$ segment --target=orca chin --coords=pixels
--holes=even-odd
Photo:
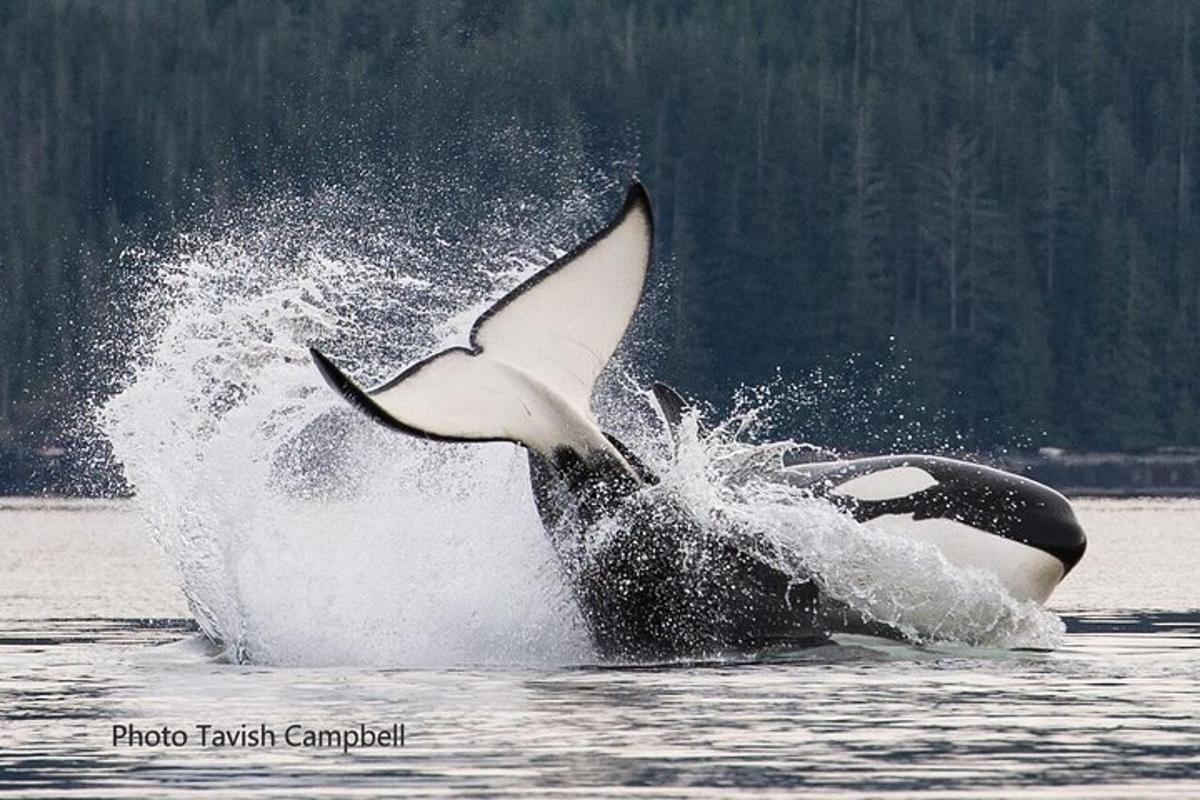
[[[776,647],[791,648],[828,642],[829,633],[847,631],[898,636],[894,630],[868,621],[823,594],[813,578],[793,575],[773,566],[750,531],[731,536],[710,531],[677,501],[638,491],[657,480],[630,449],[598,426],[590,406],[595,383],[625,334],[640,301],[652,254],[653,222],[648,194],[635,182],[618,216],[601,231],[499,299],[473,323],[469,347],[449,348],[416,362],[379,387],[365,391],[315,348],[310,352],[323,378],[345,399],[380,423],[410,435],[449,441],[512,441],[528,448],[531,485],[537,509],[579,606],[597,653],[605,659],[635,660],[707,657]],[[1087,541],[1064,497],[1030,480],[978,465],[927,455],[886,456],[845,461],[828,456],[819,461],[795,459],[757,468],[748,477],[783,482],[829,501],[865,524],[885,526],[935,545],[951,563],[992,571],[1015,598],[1042,602],[1082,555]],[[653,390],[673,433],[689,406],[676,391],[657,383]]]

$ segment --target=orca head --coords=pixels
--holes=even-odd
[[[891,514],[910,515],[914,520],[947,519],[1043,551],[1061,562],[1064,576],[1080,561],[1086,549],[1086,536],[1065,496],[1033,480],[981,465],[933,456],[911,455],[875,457],[840,463],[823,477],[831,499],[840,500],[860,522]]]

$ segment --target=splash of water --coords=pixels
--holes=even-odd
[[[893,629],[915,644],[950,643],[987,647],[1048,649],[1057,646],[1065,629],[1059,618],[1035,602],[1015,600],[992,572],[951,565],[935,546],[880,527],[864,525],[807,490],[770,478],[770,470],[782,467],[782,452],[808,448],[820,459],[829,456],[815,447],[788,441],[762,445],[745,442],[745,435],[758,430],[777,404],[794,402],[778,397],[790,389],[782,384],[746,394],[727,418],[710,430],[702,430],[696,410],[688,412],[679,428],[675,458],[656,464],[666,479],[654,490],[675,494],[696,515],[730,531],[754,531],[762,558],[800,579],[811,575],[824,593],[873,621]]]
[[[573,663],[592,659],[578,614],[531,502],[523,453],[506,444],[460,445],[420,441],[384,430],[350,409],[322,384],[305,351],[315,342],[367,383],[461,336],[483,305],[554,255],[532,243],[562,241],[579,219],[596,217],[595,195],[578,188],[553,203],[498,204],[473,234],[450,239],[420,214],[389,218],[358,195],[329,189],[302,200],[276,200],[205,233],[181,237],[173,254],[144,256],[151,280],[139,300],[142,341],[133,345],[132,379],[99,411],[100,428],[110,441],[155,538],[177,568],[181,586],[202,628],[239,659],[273,663]],[[786,486],[728,480],[730,463],[746,464],[766,452],[742,443],[770,400],[747,402],[711,433],[702,435],[693,419],[676,449],[635,381],[621,368],[609,371],[598,398],[599,415],[665,477],[657,491],[675,492],[703,521],[759,531],[781,567],[816,577],[828,593],[918,641],[955,641],[1002,646],[1046,644],[1058,629],[1053,615],[1009,598],[993,577],[953,569],[932,548],[864,526]]]
[[[139,300],[146,342],[129,384],[103,406],[98,416],[154,537],[177,568],[181,585],[204,632],[229,646],[231,657],[276,663],[486,663],[575,661],[587,656],[587,646],[525,487],[523,454],[512,445],[456,446],[397,436],[364,419],[324,386],[306,354],[310,343],[326,347],[359,376],[379,378],[454,334],[455,322],[549,256],[527,243],[561,240],[563,212],[552,213],[546,204],[497,210],[497,217],[525,219],[528,239],[515,237],[511,223],[483,224],[475,237],[451,243],[435,232],[422,241],[413,224],[372,225],[364,238],[361,220],[373,210],[364,198],[332,189],[305,200],[278,200],[212,232],[181,238],[177,254],[146,258],[155,278]]]

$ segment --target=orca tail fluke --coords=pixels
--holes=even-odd
[[[565,447],[583,458],[602,453],[617,461],[627,472],[636,472],[600,431],[589,406],[595,383],[628,329],[640,300],[651,256],[653,225],[648,196],[637,182],[630,189],[620,213],[608,226],[492,304],[472,325],[469,347],[452,347],[421,360],[378,388],[363,391],[316,348],[310,354],[327,382],[347,400],[386,426],[425,438],[459,441],[510,441],[520,443],[552,459]]]
[[[371,399],[370,395],[347,376],[327,357],[314,347],[310,347],[308,352],[327,384],[354,406],[387,427],[408,432],[407,426],[401,424],[382,409]]]

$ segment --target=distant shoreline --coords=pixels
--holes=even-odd
[[[1042,482],[1071,497],[1200,497],[1200,449],[1186,448],[1173,448],[1141,453],[1097,452],[1068,452],[1048,447],[1036,453],[1014,454],[983,461],[998,467]]]
[[[1069,497],[1200,497],[1200,448],[1170,448],[1138,453],[1106,452],[1070,452],[1050,447],[1033,453],[954,455],[1022,475],[1046,484]],[[131,494],[116,474],[96,474],[62,451],[49,454],[0,448],[0,507],[10,506],[12,500],[127,499]]]

